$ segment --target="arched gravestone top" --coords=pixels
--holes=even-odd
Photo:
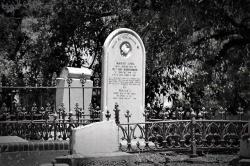
[[[84,78],[89,79],[90,79],[90,78],[92,75],[93,71],[87,68],[80,68],[70,67],[66,67],[62,69],[60,74],[60,78],[67,78],[65,79],[70,78],[82,78],[82,74],[84,74]]]
[[[114,119],[115,115],[113,110],[116,102],[119,106],[120,112],[120,122],[126,124],[127,120],[124,115],[128,109],[132,115],[129,122],[143,122],[145,121],[143,116],[145,103],[145,58],[145,49],[142,41],[138,34],[131,30],[126,28],[121,28],[112,32],[106,39],[103,47],[102,68],[102,108],[103,114],[102,112],[103,119],[106,119],[105,115],[108,109],[111,114],[111,119]]]

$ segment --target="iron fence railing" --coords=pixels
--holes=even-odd
[[[192,132],[191,130],[192,126],[190,120],[169,120],[171,121],[150,122],[138,124],[122,124],[118,125],[121,132],[120,137],[121,141],[120,144],[120,148],[122,151],[131,152],[166,150],[187,150],[191,148],[192,142]],[[239,150],[240,145],[240,141],[247,133],[247,121],[240,121],[218,120],[214,121],[210,120],[198,120],[196,125],[193,127],[195,128],[194,137],[197,148],[205,150]]]
[[[31,86],[26,77],[24,80],[25,86],[14,86],[13,82],[4,85],[0,83],[0,136],[12,135],[19,136],[28,140],[68,140],[71,135],[71,129],[79,126],[83,126],[95,122],[100,121],[100,100],[101,86],[88,87],[84,86],[84,79],[79,79],[83,87],[71,87],[71,83],[70,79],[66,81],[69,85],[66,87],[58,87],[56,78],[52,78],[52,86],[44,86],[39,78],[35,81],[37,86]],[[187,150],[191,149],[210,150],[238,150],[240,145],[240,140],[247,135],[248,125],[248,121],[243,120],[244,111],[241,107],[236,111],[238,120],[227,120],[225,108],[219,108],[218,112],[220,115],[219,120],[214,120],[212,113],[204,108],[195,111],[191,108],[186,109],[179,106],[173,109],[164,109],[160,111],[155,111],[153,107],[147,106],[144,113],[145,119],[145,123],[129,123],[129,117],[134,116],[128,111],[125,117],[128,121],[126,124],[120,124],[119,118],[124,115],[119,115],[119,106],[117,103],[114,110],[115,112],[115,119],[119,130],[120,150],[128,152],[157,151],[170,150]],[[92,88],[92,95],[91,104],[88,109],[88,113],[76,102],[73,111],[70,106],[66,109],[62,102],[61,107],[56,106],[56,89],[68,89],[69,97],[71,89],[78,88],[84,90],[87,88]],[[111,117],[108,111],[106,114],[107,121]],[[69,103],[75,102],[69,98]],[[194,156],[197,152],[193,151]]]
[[[175,120],[153,121],[142,123],[136,123],[118,124],[119,132],[120,143],[120,147],[121,151],[130,152],[156,151],[177,150],[183,150],[198,149],[203,151],[220,150],[239,150],[240,145],[240,141],[243,137],[248,135],[248,121],[236,120],[214,120],[196,119],[193,112],[192,118],[188,120]],[[125,117],[129,119],[131,117],[127,116]]]
[[[0,120],[13,120],[18,114],[25,115],[23,118],[28,117],[31,112],[33,113],[33,117],[37,120],[38,114],[43,114],[58,111],[58,104],[56,94],[57,92],[62,95],[67,93],[68,99],[64,99],[68,108],[64,108],[69,112],[72,108],[70,107],[74,104],[77,105],[77,102],[73,101],[72,100],[71,96],[73,96],[75,92],[79,90],[82,96],[82,107],[77,106],[79,111],[87,112],[84,108],[85,101],[84,103],[85,92],[90,90],[92,91],[91,100],[91,104],[90,109],[95,109],[100,107],[101,93],[100,80],[100,76],[96,73],[91,79],[92,81],[86,79],[85,75],[83,73],[80,78],[76,79],[68,78],[58,78],[55,72],[51,79],[45,79],[41,72],[36,73],[36,75],[31,75],[30,73],[26,73],[21,77],[14,74],[16,72],[12,71],[7,75],[0,75],[0,116]],[[2,117],[9,118],[11,119],[1,119]],[[85,86],[86,83],[89,86]],[[49,109],[45,109],[46,106]]]
[[[170,119],[166,119],[161,121],[152,120],[147,117],[148,110],[145,110],[144,117],[145,115],[145,123],[129,123],[129,119],[132,115],[128,110],[126,115],[124,115],[127,119],[128,123],[121,125],[119,119],[122,115],[116,115],[116,122],[118,126],[120,146],[121,151],[132,152],[156,151],[177,150],[184,150],[197,149],[205,151],[210,150],[239,150],[240,140],[244,137],[248,135],[248,121],[242,120],[208,120],[200,118],[192,110],[190,119],[178,119],[174,120]],[[38,115],[43,118],[39,119],[32,118],[32,110],[29,115],[31,119],[23,118],[21,120],[15,116],[16,119],[0,121],[0,135],[16,135],[28,140],[68,140],[71,135],[71,129],[79,126],[83,126],[100,120],[100,114],[101,110],[94,110],[91,119],[85,118],[83,112],[76,111],[76,114],[72,114],[72,112],[66,113],[64,109],[59,109],[59,110],[50,114],[45,111],[45,113]],[[114,111],[119,114],[119,105],[116,103]],[[105,115],[108,121],[111,116],[108,111]],[[50,110],[49,104],[44,110]]]
[[[76,111],[76,115],[71,112],[67,113],[63,109],[53,113],[48,111],[43,111],[45,112],[40,114],[35,114],[31,112],[27,114],[20,112],[15,115],[0,115],[0,117],[2,116],[3,121],[0,121],[0,136],[18,136],[25,139],[30,140],[66,140],[70,138],[70,133],[71,129],[77,127],[86,125],[95,122],[100,121],[100,110],[95,110],[90,107],[92,109],[90,115],[84,115],[82,111]],[[50,107],[46,107],[46,110],[50,109]]]
[[[85,84],[86,80],[83,74],[81,79],[73,80],[78,82],[79,87],[72,86],[72,79],[70,78],[64,80],[65,82],[64,86],[59,85],[59,81],[56,76],[56,74],[53,75],[52,80],[45,80],[41,74],[34,78],[26,73],[23,79],[14,78],[13,76],[0,76],[0,136],[13,135],[21,137],[28,140],[67,140],[70,136],[70,129],[76,127],[99,121],[100,121],[100,105],[101,95],[100,78],[93,78],[93,87],[86,87]],[[64,100],[68,102],[67,106],[62,103],[58,105],[56,94],[58,90],[65,90],[68,96]],[[81,106],[73,100],[72,101],[73,92],[78,89],[82,91],[82,104]],[[85,109],[84,104],[86,104],[84,98],[84,92],[91,89],[90,105]]]
[[[82,119],[90,119],[94,120],[94,119],[98,118],[100,111],[100,100],[101,98],[100,93],[95,93],[95,95],[92,95],[91,102],[87,109],[84,110],[84,104],[80,107],[78,103],[74,103],[74,108],[72,107],[73,101],[68,102],[68,105],[65,109],[64,103],[58,104],[56,100],[56,89],[66,89],[64,88],[71,89],[84,89],[87,87],[70,87],[72,88],[64,87],[37,87],[33,88],[29,87],[30,88],[24,87],[0,87],[1,92],[0,93],[0,121],[10,121],[33,120],[45,120],[50,117],[52,113],[57,113],[60,119],[64,117],[68,117],[70,111],[74,117],[80,121]],[[91,87],[92,91],[101,91],[101,87]],[[69,98],[64,100],[73,100]],[[84,103],[84,101],[81,102]]]

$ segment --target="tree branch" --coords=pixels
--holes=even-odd
[[[213,34],[208,37],[203,37],[198,40],[192,43],[195,45],[198,45],[204,41],[210,39],[218,39],[224,37],[234,35],[238,33],[234,30],[230,31],[224,30],[222,30],[218,33]]]
[[[205,63],[211,65],[211,66],[215,66],[216,64],[220,62],[227,57],[228,57],[228,54],[227,54],[229,50],[235,46],[240,45],[244,45],[248,43],[245,39],[241,38],[239,39],[233,39],[223,45],[223,47],[219,52],[218,54],[214,59],[206,61]]]
[[[104,17],[113,16],[116,15],[112,12],[100,13],[93,12],[89,12],[89,14],[99,17]]]
[[[108,26],[109,25],[106,26],[102,29],[98,35],[97,45],[96,49],[100,49],[99,48],[100,44],[99,46],[99,41],[101,38],[101,36],[107,28]],[[93,66],[96,58],[97,58],[97,54],[96,54],[95,54],[91,63],[89,67],[90,70]],[[97,51],[95,52],[97,53]]]

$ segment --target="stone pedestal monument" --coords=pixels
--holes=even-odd
[[[88,109],[91,102],[92,94],[93,81],[90,80],[91,74],[92,76],[92,72],[90,69],[86,68],[81,68],[65,67],[61,72],[59,78],[57,78],[58,82],[56,93],[56,109],[60,108],[62,103],[64,104],[65,109],[67,113],[71,110],[74,115],[75,111],[76,103],[78,103],[79,107],[83,108],[85,116],[90,114]],[[83,89],[83,86],[88,88]],[[87,116],[89,117],[85,117],[86,119],[91,117]]]

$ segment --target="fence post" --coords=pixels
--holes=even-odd
[[[242,116],[243,112],[244,109],[242,107],[238,107],[238,111],[236,111],[239,115],[239,120],[242,120]]]
[[[72,139],[72,133],[73,123],[73,119],[72,115],[73,115],[72,111],[69,112],[69,116],[70,128],[69,127],[70,132],[69,145],[69,152],[71,156],[73,154]]]
[[[195,136],[195,128],[196,124],[195,113],[193,109],[191,107],[191,152],[190,157],[193,158],[198,156],[197,151],[196,141]]]
[[[119,111],[119,106],[116,102],[115,104],[115,109],[113,110],[115,113],[115,120],[116,124],[120,124],[119,115],[120,109]]]
[[[150,109],[150,104],[148,103],[146,108],[144,110],[145,113],[143,113],[143,116],[145,116],[145,122],[149,121],[150,117],[150,112],[149,107]],[[148,136],[147,138],[148,134],[147,135],[148,131],[148,125],[149,124],[145,123],[145,133],[144,131],[145,137],[145,147],[147,150],[149,142],[148,141]]]
[[[57,121],[56,118],[57,120],[57,114],[58,113],[54,112],[53,116],[54,120],[53,118],[54,132],[54,140],[56,140],[57,134],[57,123],[56,125]]]
[[[68,88],[69,92],[68,90],[69,100],[69,113],[71,110],[71,85],[73,81],[72,78],[68,78],[66,81],[68,84]]]
[[[86,82],[86,78],[85,77],[83,72],[80,79],[81,85],[82,83],[83,97],[83,102],[82,109],[84,114],[84,101],[85,97],[84,99],[85,91],[85,87],[84,87]],[[83,118],[84,118],[84,117],[83,116]]]
[[[192,108],[190,109],[191,113],[191,148],[190,157],[186,159],[185,160],[185,161],[193,164],[197,163],[198,164],[205,164],[205,161],[204,161],[199,158],[198,159],[197,148],[195,136],[196,123],[197,123],[195,118],[196,114]]]
[[[223,107],[221,107],[219,108],[219,112],[221,115],[221,120],[223,120],[223,114],[225,114],[226,107],[224,110]]]
[[[78,103],[76,103],[75,106],[74,110],[75,110],[77,122],[79,123],[80,119],[80,113],[81,115],[80,110],[80,108]]]
[[[131,133],[132,132],[132,128],[130,126],[129,122],[129,118],[130,119],[132,114],[131,114],[129,110],[127,110],[125,115],[124,113],[125,118],[127,118],[127,121],[128,125],[127,123],[128,127],[128,132],[127,137],[128,135],[127,140],[128,144],[127,142],[128,147],[127,148],[129,152],[131,148],[131,138],[130,127],[131,129]]]

